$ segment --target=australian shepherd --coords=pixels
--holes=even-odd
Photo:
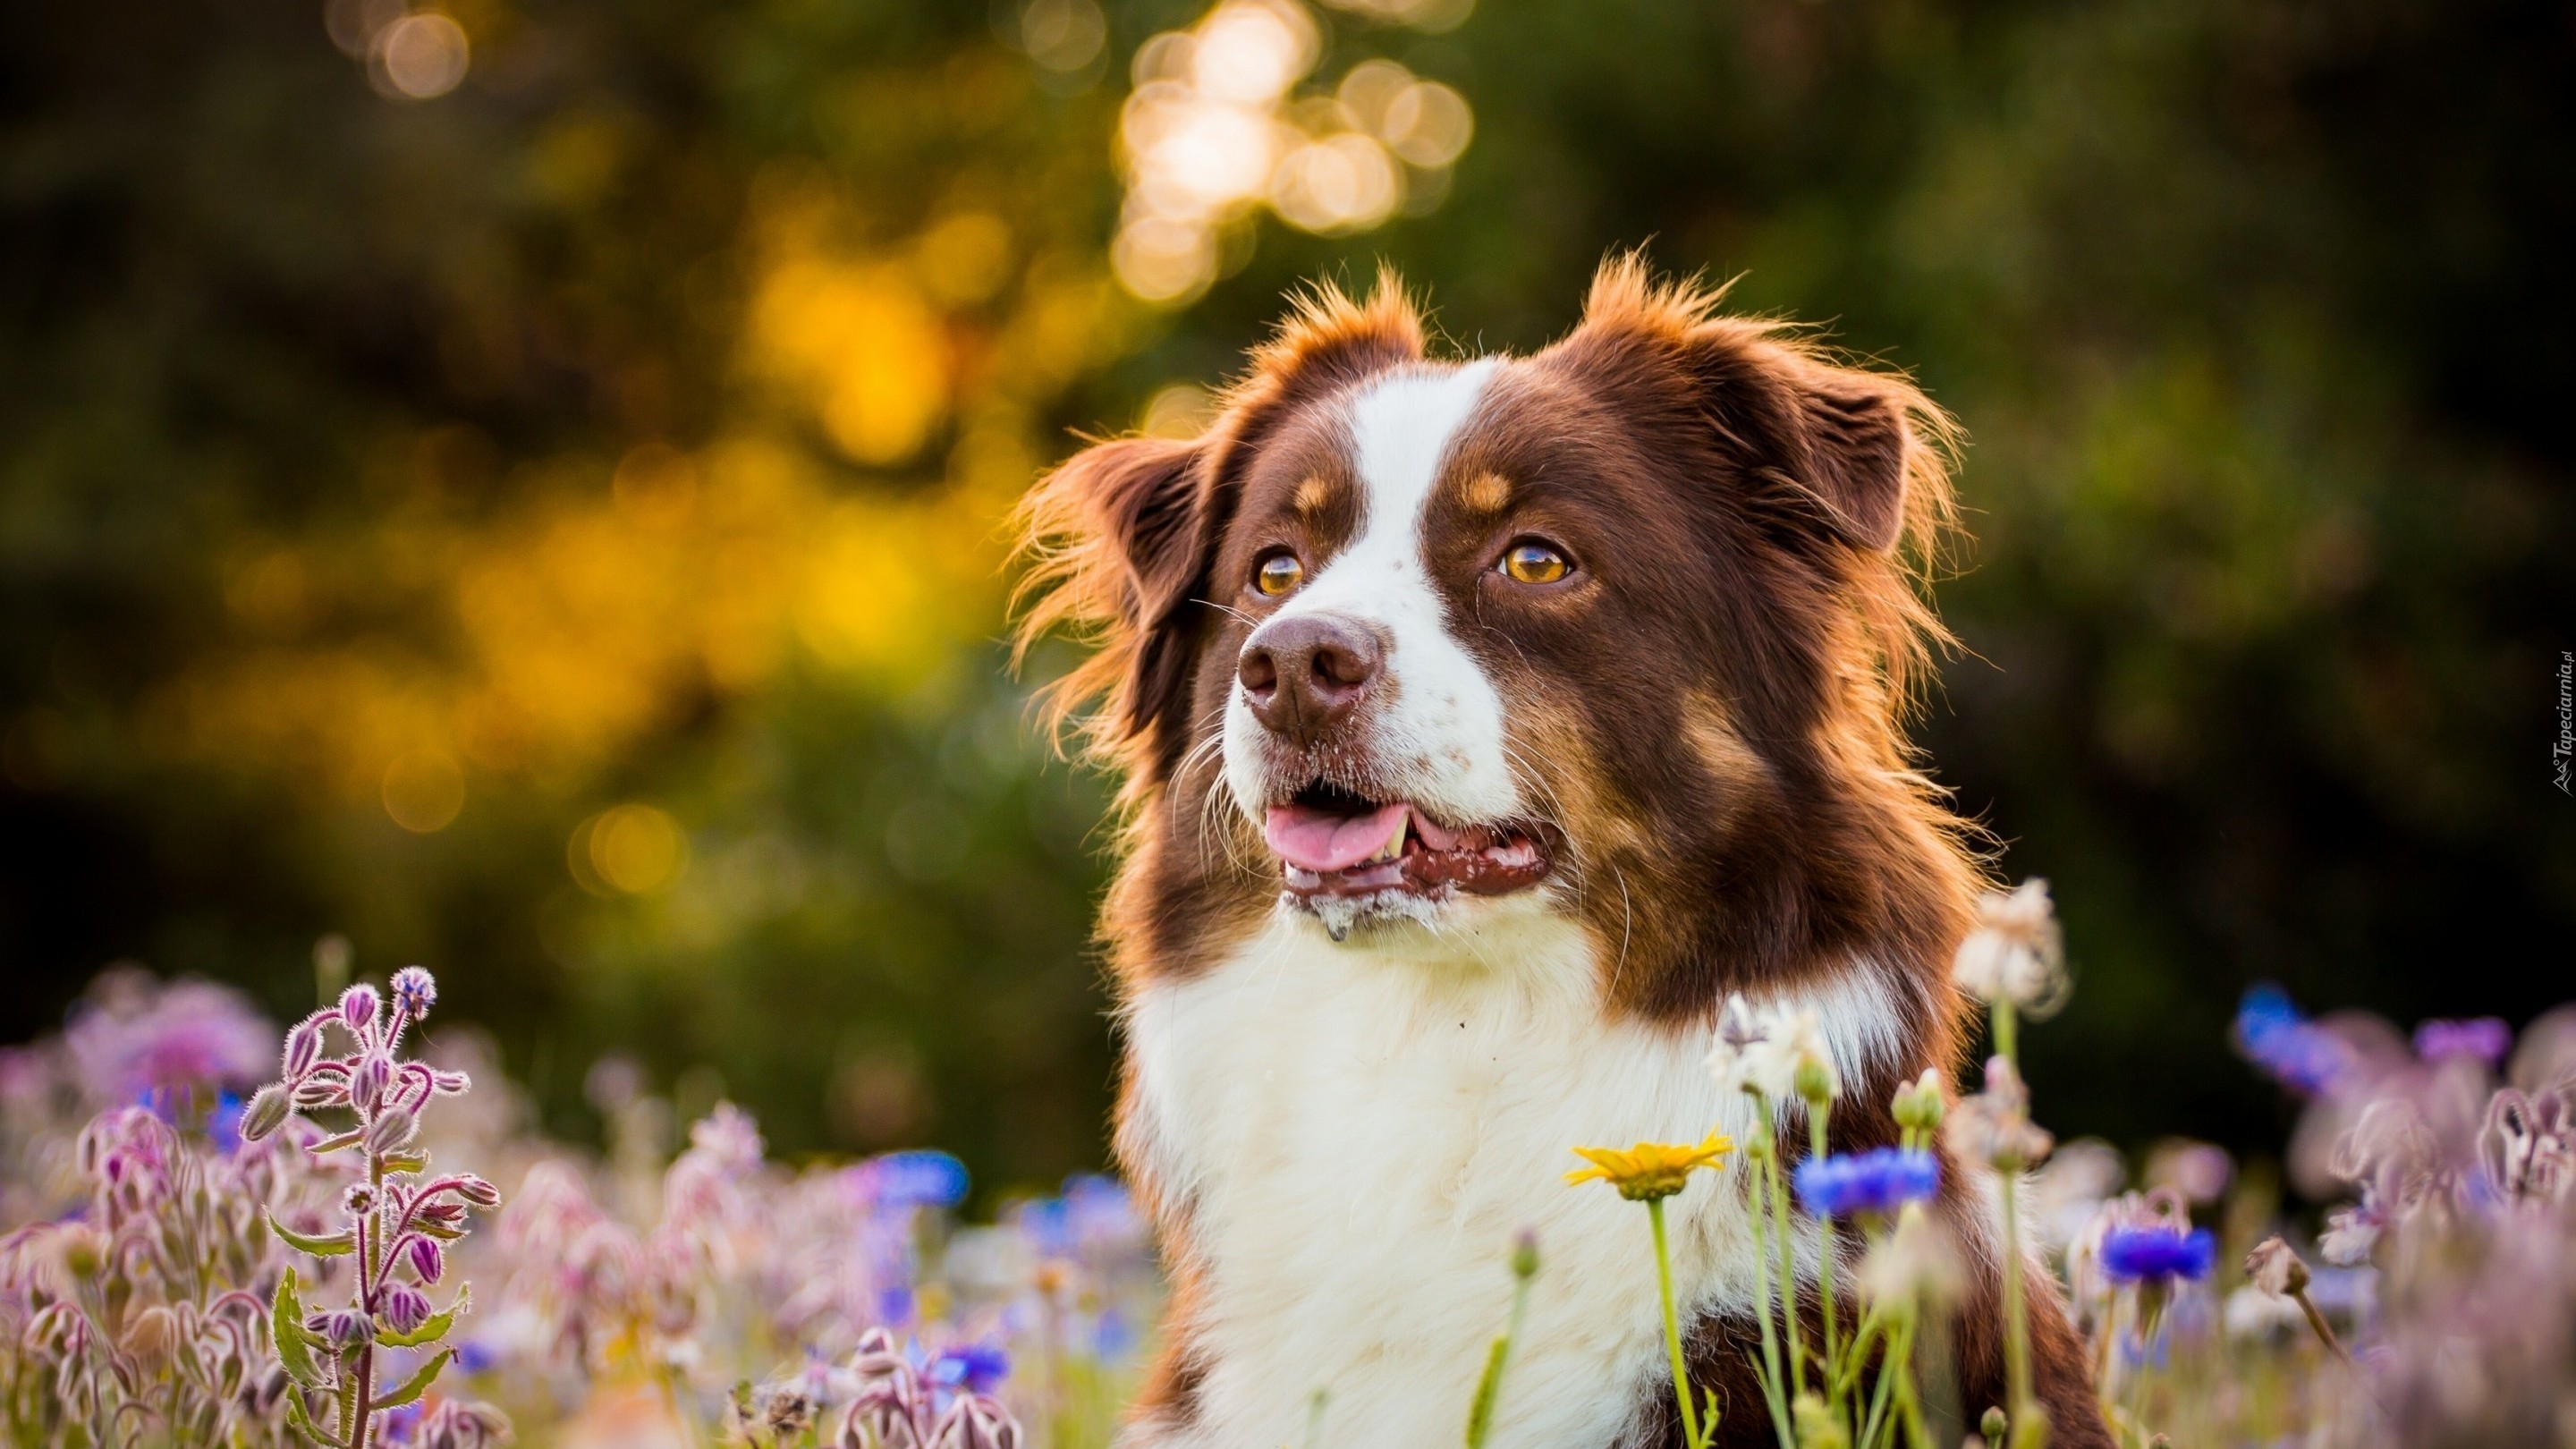
[[[1455,1443],[1510,1295],[1509,1243],[1532,1229],[1544,1260],[1490,1442],[1561,1449],[1680,1445],[1644,1214],[1609,1191],[1566,1187],[1572,1145],[1747,1137],[1752,1098],[1719,1087],[1706,1061],[1727,998],[1814,1010],[1844,1085],[1830,1125],[1836,1151],[1893,1144],[1892,1092],[1921,1071],[1959,1067],[1967,1007],[1947,969],[1985,883],[1961,825],[1918,769],[1901,718],[1941,631],[1917,586],[1951,510],[1947,418],[1906,380],[1838,363],[1783,324],[1723,315],[1714,294],[1618,258],[1603,266],[1575,330],[1532,356],[1434,357],[1403,291],[1387,279],[1363,302],[1326,287],[1300,303],[1195,438],[1130,437],[1092,445],[1043,481],[1025,508],[1040,579],[1028,631],[1085,630],[1097,647],[1054,695],[1123,775],[1127,830],[1103,925],[1117,983],[1124,1063],[1115,1152],[1155,1215],[1174,1285],[1158,1363],[1121,1442],[1158,1449],[1274,1449],[1301,1441],[1318,1390],[1331,1449],[1427,1449]],[[1744,1171],[1730,1166],[1667,1203],[1692,1376],[1722,1399],[1722,1444],[1767,1443],[1772,1430],[1750,1367],[1758,1298]],[[1991,1188],[1949,1162],[1938,1207],[1969,1268],[1952,1355],[1965,1425],[2004,1397]],[[2037,1390],[2060,1449],[2108,1444],[2063,1307],[2035,1265],[2030,1315]]]

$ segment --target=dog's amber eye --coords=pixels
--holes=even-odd
[[[1517,582],[1535,585],[1553,583],[1564,579],[1572,569],[1569,560],[1556,548],[1538,541],[1525,539],[1512,544],[1504,553],[1499,566],[1506,576]]]
[[[1277,597],[1290,593],[1302,583],[1304,570],[1302,564],[1293,553],[1282,550],[1265,555],[1256,565],[1254,573],[1254,587],[1265,596]]]

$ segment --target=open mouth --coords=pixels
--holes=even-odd
[[[1269,810],[1264,823],[1265,842],[1282,859],[1287,891],[1305,900],[1366,897],[1388,892],[1435,898],[1454,890],[1480,895],[1499,895],[1533,886],[1550,870],[1549,852],[1541,827],[1512,823],[1447,827],[1407,801],[1374,801],[1336,787],[1317,783]]]

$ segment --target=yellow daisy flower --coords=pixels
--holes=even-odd
[[[1623,1197],[1632,1201],[1654,1201],[1680,1193],[1690,1172],[1702,1168],[1716,1168],[1734,1148],[1732,1139],[1714,1130],[1697,1146],[1641,1142],[1627,1150],[1578,1146],[1571,1150],[1593,1165],[1564,1175],[1569,1186],[1599,1179],[1614,1185]]]

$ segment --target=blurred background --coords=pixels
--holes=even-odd
[[[603,1051],[627,1051],[685,1113],[731,1095],[792,1155],[941,1143],[999,1188],[1101,1162],[1113,1043],[1087,927],[1100,877],[1102,783],[1050,760],[1022,709],[1029,680],[1004,668],[1005,511],[1079,431],[1186,430],[1297,281],[1400,265],[1462,346],[1533,348],[1568,325],[1603,250],[1632,243],[1915,376],[1966,424],[1970,547],[1940,601],[1964,641],[1922,726],[1942,780],[2007,844],[2001,868],[2055,883],[2079,985],[2027,1050],[2050,1126],[2132,1143],[2178,1131],[2245,1148],[2276,1143],[2287,1111],[2225,1042],[2238,994],[2272,978],[2313,1006],[2522,1019],[2566,995],[2576,922],[2576,805],[2553,784],[2562,650],[2576,649],[2570,265],[2576,250],[2576,12],[2488,0],[2118,0],[1970,5],[1934,0],[1001,0],[93,0],[0,18],[0,1042],[39,1035],[111,961],[241,983],[280,1016],[311,1002],[318,937],[343,932],[358,975],[424,961],[565,1137],[597,1138],[582,1082]]]

